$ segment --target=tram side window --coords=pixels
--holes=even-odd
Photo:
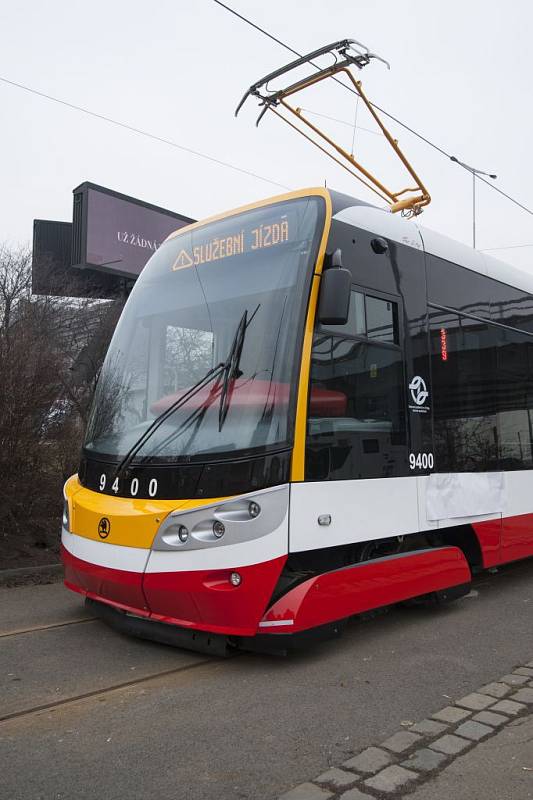
[[[462,315],[447,314],[434,317],[431,324],[432,342],[432,372],[435,451],[435,466],[438,471],[492,471],[502,469],[525,469],[533,467],[533,338],[523,333],[474,320]]]
[[[493,326],[455,314],[448,314],[432,319],[432,389],[433,401],[435,464],[436,470],[442,472],[488,471],[498,469],[498,436],[495,399],[496,373],[497,332]]]
[[[533,467],[533,337],[515,330],[498,328],[497,374],[498,378],[496,397],[500,454],[500,468],[505,470],[522,469],[529,469]]]
[[[342,326],[322,326],[322,330],[327,330],[336,336],[359,336],[374,340],[395,344],[399,344],[398,311],[397,303],[386,299],[377,297],[352,289],[350,301],[348,323]]]
[[[404,474],[407,459],[403,386],[403,362],[400,348],[344,337],[338,337],[320,333],[315,336],[312,357],[306,460],[306,477],[311,480],[330,480],[383,477]]]
[[[398,343],[397,333],[398,329],[397,318],[397,305],[393,302],[367,295],[365,299],[366,303],[366,313],[367,335],[369,339],[378,340],[391,343]]]

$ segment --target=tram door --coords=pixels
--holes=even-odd
[[[354,285],[351,295],[349,320],[345,326],[320,326],[315,332],[311,362],[306,451],[305,482],[291,486],[290,549],[295,551],[379,538],[418,530],[418,507],[416,482],[409,478],[404,358],[399,335],[399,299],[364,291]]]
[[[315,333],[312,355],[306,455],[306,480],[325,481],[392,477],[405,474],[407,459],[403,356],[399,341],[398,301],[365,293],[354,287],[351,294],[349,319],[345,326],[321,326]]]

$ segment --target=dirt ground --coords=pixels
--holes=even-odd
[[[60,519],[53,518],[46,527],[46,531],[37,536],[31,531],[27,532],[19,531],[12,533],[5,531],[0,531],[0,570],[57,564],[59,560],[60,532]]]

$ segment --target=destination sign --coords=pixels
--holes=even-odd
[[[173,271],[189,267],[222,260],[229,257],[233,257],[256,251],[278,246],[290,240],[289,221],[286,215],[282,215],[277,220],[252,227],[242,227],[224,236],[214,237],[203,243],[186,248],[180,250],[172,266]]]

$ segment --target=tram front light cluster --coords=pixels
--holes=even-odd
[[[179,525],[178,532],[178,536],[179,540],[183,543],[187,542],[187,541],[189,537],[189,532],[186,526],[184,525]]]
[[[237,497],[191,508],[178,508],[168,514],[158,527],[152,545],[153,551],[192,550],[200,551],[205,548],[240,545],[269,535],[280,530],[282,526],[287,524],[289,492],[287,484]],[[241,574],[228,572],[226,579],[233,586],[240,586]]]
[[[69,511],[68,502],[65,498],[64,502],[62,518],[62,525],[65,530],[70,531]]]
[[[254,501],[253,501],[249,503],[248,510],[250,517],[255,518],[260,514],[261,509],[258,503]]]

